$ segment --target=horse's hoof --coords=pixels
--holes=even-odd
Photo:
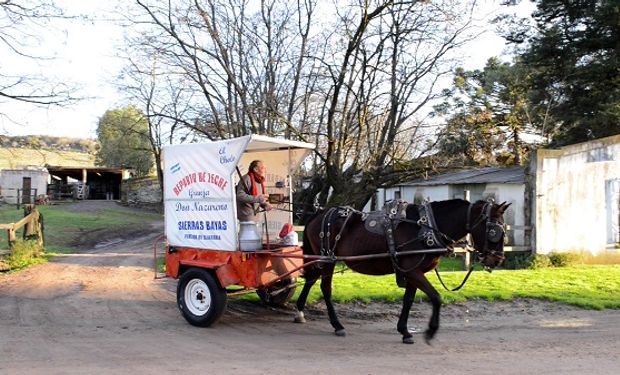
[[[339,329],[341,330],[336,330],[335,333],[336,336],[342,337],[346,336],[346,331],[343,329]]]
[[[306,321],[303,312],[298,312],[295,317],[294,320],[295,323],[306,323]]]
[[[434,335],[427,332],[426,331],[424,337],[427,345],[431,345],[431,340],[433,339]]]
[[[414,340],[413,337],[403,337],[402,340],[403,343],[406,344],[414,344]]]

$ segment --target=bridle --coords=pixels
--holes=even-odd
[[[479,257],[490,255],[504,259],[503,251],[497,250],[495,248],[489,251],[489,244],[496,245],[502,241],[505,234],[505,229],[503,224],[496,218],[491,217],[491,210],[494,203],[486,202],[482,209],[480,214],[472,226],[471,224],[471,212],[474,204],[470,203],[467,212],[466,231],[469,233],[483,222],[485,222],[485,239],[483,248]]]

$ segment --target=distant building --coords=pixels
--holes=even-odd
[[[47,194],[47,187],[49,176],[47,169],[31,167],[20,169],[8,169],[0,170],[0,201],[11,204],[22,203],[34,203],[38,196]]]
[[[130,176],[130,170],[121,168],[93,167],[75,167],[53,166],[42,167],[30,167],[19,169],[8,169],[0,170],[0,202],[12,204],[21,203],[35,203],[38,197],[51,200],[72,199],[121,200],[121,183]]]
[[[122,168],[98,167],[86,167],[54,166],[48,165],[47,168],[51,177],[48,189],[48,193],[51,199],[57,199],[70,198],[72,193],[75,199],[112,200],[120,200],[121,196],[121,183],[130,177],[131,170]]]

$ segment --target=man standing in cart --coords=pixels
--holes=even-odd
[[[262,160],[255,160],[250,163],[247,174],[243,175],[236,187],[237,213],[237,218],[241,221],[250,221],[257,222],[258,214],[261,210],[270,211],[272,208],[268,200],[264,183],[266,174],[266,167]]]

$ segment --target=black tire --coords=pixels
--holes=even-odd
[[[263,303],[269,306],[277,307],[281,307],[285,305],[294,295],[296,288],[296,281],[293,277],[293,279],[285,279],[278,282],[268,288],[264,289],[258,289],[257,294]]]
[[[227,303],[227,295],[225,290],[220,286],[218,281],[214,277],[211,272],[200,268],[190,268],[182,274],[177,287],[177,301],[178,307],[185,319],[192,325],[202,327],[207,327],[217,322],[225,310]]]

